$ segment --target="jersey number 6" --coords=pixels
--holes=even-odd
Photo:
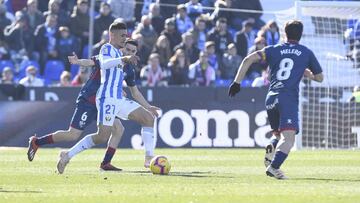
[[[279,81],[283,80],[287,80],[290,76],[292,68],[293,68],[294,62],[291,58],[286,58],[282,59],[279,65],[279,70],[277,72],[276,76]]]

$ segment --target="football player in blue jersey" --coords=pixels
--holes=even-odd
[[[295,142],[295,136],[299,130],[299,123],[298,119],[299,109],[299,84],[303,76],[307,77],[314,81],[321,82],[323,81],[322,69],[317,59],[312,51],[304,45],[299,44],[303,30],[303,25],[301,21],[295,20],[291,20],[285,24],[285,31],[287,39],[285,43],[266,47],[261,50],[248,55],[243,61],[239,68],[235,79],[229,88],[229,96],[234,97],[240,90],[240,84],[251,64],[261,61],[267,62],[269,66],[270,76],[270,85],[265,104],[269,122],[273,132],[274,137],[266,148],[265,162],[267,175],[279,179],[287,179],[285,175],[280,169],[280,167],[286,159]]]

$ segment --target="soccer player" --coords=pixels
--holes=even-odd
[[[109,31],[110,35],[109,39],[109,43],[103,45],[100,51],[99,56],[101,71],[101,84],[97,94],[96,102],[98,111],[97,121],[98,127],[98,132],[93,134],[87,135],[69,150],[61,152],[57,167],[60,174],[63,172],[66,166],[72,157],[81,152],[98,144],[106,142],[111,134],[111,128],[117,115],[121,109],[126,107],[121,106],[123,102],[122,89],[122,84],[124,76],[123,68],[124,64],[119,60],[122,55],[120,50],[124,45],[127,34],[127,29],[124,23],[117,22],[110,25]],[[146,128],[143,128],[142,132],[144,140],[151,140],[153,144],[154,137],[153,134],[153,125],[154,117],[150,114],[151,119],[148,117],[149,113],[145,109],[139,108],[136,119],[144,123]],[[152,113],[157,114],[156,111],[158,108],[149,105],[149,109]],[[137,60],[137,56],[131,55],[133,60]],[[146,100],[142,97],[144,101]],[[153,122],[148,122],[150,120]]]
[[[29,161],[32,161],[39,147],[48,144],[56,143],[60,142],[77,140],[81,135],[84,129],[96,118],[97,112],[95,101],[96,93],[100,85],[100,68],[94,68],[91,74],[89,79],[86,83],[82,88],[77,99],[76,108],[71,121],[69,129],[66,131],[61,130],[41,137],[32,136],[29,140],[29,148],[27,153]],[[121,170],[111,165],[111,160],[115,152],[117,145],[119,142],[123,133],[124,129],[119,119],[114,120],[114,125],[112,129],[112,135],[103,161],[99,167],[103,170]],[[136,58],[129,56],[125,56],[120,58],[121,60],[128,63],[136,63]],[[94,56],[92,63],[99,67],[99,62]]]
[[[118,118],[135,121],[142,125],[142,134],[145,150],[145,159],[144,166],[148,169],[150,162],[154,155],[154,131],[153,127],[155,120],[154,116],[158,116],[157,110],[161,110],[158,107],[152,106],[147,102],[139,90],[136,85],[135,78],[135,70],[134,65],[130,64],[126,64],[123,69],[124,71],[124,79],[126,83],[130,90],[132,96],[137,102],[124,97],[119,101],[121,106],[120,110],[116,116]],[[125,47],[123,49],[123,53],[126,55],[136,55],[138,45],[136,41],[131,39],[127,39],[125,43]],[[73,56],[71,62],[71,63],[78,64],[82,66],[87,65],[94,65],[93,61],[89,59],[79,59],[75,56]]]
[[[274,156],[270,158],[271,162],[266,169],[266,175],[279,179],[288,179],[280,169],[281,166],[286,159],[295,142],[295,136],[299,130],[298,116],[299,94],[299,84],[303,75],[317,82],[322,82],[323,78],[322,69],[313,52],[305,46],[299,44],[303,30],[303,25],[301,21],[293,20],[286,23],[285,27],[285,31],[287,39],[286,43],[266,47],[261,50],[248,55],[241,64],[234,80],[229,89],[229,96],[233,98],[240,90],[240,84],[251,64],[262,60],[268,63],[270,72],[270,87],[265,102],[268,118],[272,129],[275,135],[280,134],[270,142],[275,152]]]

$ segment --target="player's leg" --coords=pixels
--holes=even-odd
[[[33,160],[37,150],[39,147],[48,144],[70,141],[78,140],[81,135],[83,131],[96,117],[97,111],[95,106],[91,104],[87,104],[86,102],[79,102],[75,110],[68,130],[60,130],[41,137],[32,136],[29,140],[29,147],[27,155],[28,155],[28,160],[31,161]]]
[[[119,112],[119,108],[114,99],[101,99],[96,101],[98,109],[98,118],[97,116],[98,129],[97,133],[90,134],[86,136],[67,151],[61,151],[57,167],[60,174],[63,173],[64,170],[71,158],[85,150],[93,147],[98,144],[105,143],[109,138],[111,134],[113,125],[115,120],[115,112]]]
[[[277,104],[278,104],[277,94],[272,96],[268,96],[266,100],[266,106],[268,118],[272,131],[272,136],[269,144],[265,146],[265,152],[264,163],[265,167],[268,167],[273,159],[278,142],[280,139],[279,127],[280,121],[280,117],[278,108]]]
[[[112,133],[108,142],[108,146],[103,160],[100,166],[101,169],[107,171],[121,171],[122,169],[116,167],[111,164],[111,161],[121,140],[124,130],[124,128],[120,120],[121,119],[115,119],[113,128]]]
[[[154,156],[155,141],[154,128],[154,123],[155,119],[153,115],[148,111],[142,107],[140,107],[135,110],[129,114],[129,119],[132,120],[136,121],[140,124],[142,125],[141,133],[144,145],[145,151],[145,158],[144,165],[147,169],[150,165],[150,161]]]
[[[266,172],[268,176],[272,176],[278,179],[285,179],[287,178],[284,174],[280,169],[282,165],[287,158],[295,142],[295,136],[299,130],[298,117],[298,100],[292,100],[292,97],[288,98],[284,97],[286,98],[279,99],[280,125],[281,138],[277,145],[275,154],[270,166],[269,165]]]
[[[149,166],[150,162],[154,155],[155,142],[154,129],[154,123],[155,119],[153,115],[148,111],[136,102],[126,98],[125,98],[120,101],[120,105],[124,108],[121,108],[117,116],[123,119],[129,119],[137,122],[142,125],[142,127],[141,132],[144,144],[145,152],[145,158],[144,165],[147,169]]]

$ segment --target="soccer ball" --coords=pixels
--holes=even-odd
[[[168,160],[165,156],[156,156],[151,160],[150,165],[150,170],[151,170],[153,174],[167,175],[169,172],[171,168],[170,162]]]

